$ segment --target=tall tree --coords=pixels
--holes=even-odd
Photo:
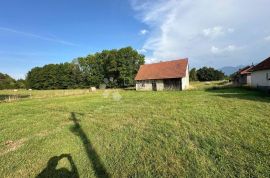
[[[190,80],[193,81],[197,81],[198,80],[197,75],[197,73],[196,68],[192,68],[190,71],[189,76]]]

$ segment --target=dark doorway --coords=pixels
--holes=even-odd
[[[153,91],[157,91],[157,86],[156,81],[152,81],[152,89]]]
[[[167,90],[182,90],[182,86],[181,88],[182,85],[181,78],[177,78],[173,79],[165,79],[164,82],[164,88]]]

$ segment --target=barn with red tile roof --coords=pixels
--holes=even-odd
[[[136,82],[136,90],[155,90],[153,91],[162,90],[183,90],[188,89],[189,85],[189,74],[188,59],[186,58],[187,59],[182,59],[157,63],[141,65],[139,70],[135,78]]]
[[[245,85],[246,85],[250,86],[251,84],[251,72],[254,66],[252,64],[251,66],[247,66],[241,69],[234,74],[233,81],[234,85],[240,86]]]
[[[251,86],[254,87],[259,88],[270,91],[270,57],[260,63],[253,67],[251,74]]]

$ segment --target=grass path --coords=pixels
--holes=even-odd
[[[105,95],[101,92],[89,93],[83,95],[25,100],[17,102],[0,104],[0,175],[4,177],[31,177],[49,175],[70,175],[84,177],[216,177],[269,177],[270,163],[270,98],[264,96],[259,93],[242,89],[225,89],[221,90],[205,90],[178,92],[149,92],[119,91],[120,100],[115,100],[113,90]]]

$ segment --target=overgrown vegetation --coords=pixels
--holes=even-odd
[[[37,96],[59,91],[37,91],[34,98],[12,103],[2,103],[0,107],[0,171],[2,177],[34,177],[41,174],[50,177],[58,175],[70,175],[84,177],[217,177],[269,177],[270,153],[270,111],[270,98],[259,92],[238,88],[224,88],[213,90],[204,87],[222,84],[217,82],[205,82],[201,84],[197,81],[194,85],[197,90],[179,92],[175,91],[165,92],[142,92],[115,90],[98,91],[75,96],[41,98]],[[13,91],[0,91],[0,94],[6,94]],[[118,101],[115,96],[121,96]]]
[[[127,87],[134,85],[134,79],[137,72],[141,64],[144,64],[144,56],[139,54],[138,52],[130,47],[115,50],[105,50],[99,53],[93,54],[86,57],[82,57],[75,59],[72,63],[54,64],[45,65],[44,67],[37,67],[28,72],[27,77],[27,83],[29,88],[36,89],[57,89],[88,88],[92,86],[98,87],[103,84],[106,84],[106,86],[111,88],[116,87],[120,88]]]

